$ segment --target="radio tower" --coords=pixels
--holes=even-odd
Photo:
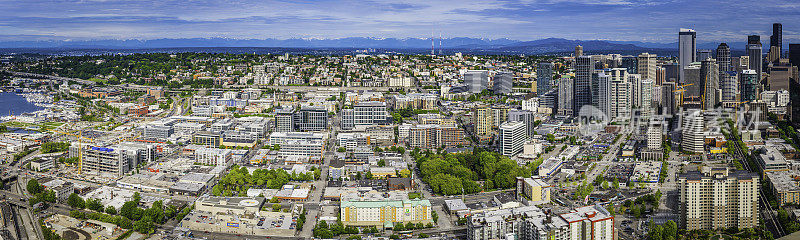
[[[431,55],[435,55],[435,49],[434,51],[435,45],[435,40],[433,32],[432,31],[431,40]]]
[[[439,55],[442,55],[442,37],[440,32],[439,41]]]

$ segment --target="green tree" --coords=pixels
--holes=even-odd
[[[32,194],[33,195],[40,193],[42,191],[42,187],[38,182],[38,180],[34,179],[30,179],[27,183],[26,190],[27,188],[28,193]]]
[[[112,206],[107,206],[105,210],[106,213],[112,215],[116,215],[117,213],[117,209]]]
[[[282,208],[281,204],[276,203],[272,205],[272,210],[273,212],[277,212],[280,211],[281,207]]]
[[[85,201],[79,196],[75,193],[71,193],[73,194],[70,194],[67,200],[67,203],[70,207],[79,209],[83,209],[85,206]]]
[[[95,199],[91,198],[85,201],[86,208],[96,211],[101,212],[105,211],[99,199]]]

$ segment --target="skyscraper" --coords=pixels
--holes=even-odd
[[[683,119],[681,137],[681,147],[684,152],[691,152],[701,154],[704,152],[704,136],[705,134],[703,113],[700,110],[686,111]]]
[[[541,96],[543,95],[552,89],[553,65],[553,63],[547,62],[539,62],[536,72],[537,74],[537,96]]]
[[[738,76],[737,72],[733,71],[726,71],[721,73],[720,78],[720,84],[722,91],[722,101],[727,102],[737,102],[738,84]]]
[[[638,106],[640,111],[639,113],[642,118],[647,119],[651,117],[653,113],[652,98],[654,85],[653,84],[653,79],[645,78],[641,79],[639,89],[640,104]]]
[[[589,56],[583,56],[576,58],[576,68],[575,79],[573,83],[573,114],[577,114],[583,106],[592,104],[592,91],[591,87],[592,83],[593,62]]]
[[[779,58],[782,51],[782,24],[780,23],[773,23],[772,36],[771,34],[770,41],[770,46],[773,47],[773,46],[778,48]]]
[[[642,53],[638,55],[637,66],[638,70],[636,73],[640,74],[643,79],[649,79],[656,80],[656,54]]]
[[[703,49],[699,50],[698,51],[696,57],[696,61],[702,61],[706,59],[713,58],[711,50]]]
[[[789,62],[794,66],[796,66],[800,67],[800,44],[789,44]]]
[[[722,76],[723,72],[731,71],[731,59],[730,50],[729,46],[725,43],[720,43],[716,50],[716,57],[717,63],[719,67],[720,76]]]
[[[800,79],[794,78],[790,85],[790,93],[791,115],[792,121],[796,126],[800,124]],[[789,44],[789,63],[795,67],[800,67],[800,44]]]
[[[740,75],[739,80],[740,78],[740,95],[741,101],[753,101],[757,100],[759,95],[758,91],[759,83],[757,74],[755,70],[743,70]]]
[[[484,70],[468,70],[464,75],[464,82],[468,87],[469,91],[473,93],[479,93],[486,89],[488,84],[488,71]]]
[[[755,70],[759,81],[762,75],[762,67],[763,63],[762,56],[762,45],[760,41],[760,35],[748,35],[748,42],[746,50],[747,54],[749,58],[749,69]]]
[[[661,95],[662,99],[661,104],[662,102],[662,107],[663,111],[661,113],[668,116],[673,116],[677,111],[677,101],[676,92],[678,84],[674,82],[664,82],[661,89],[662,93]]]
[[[615,68],[604,71],[599,74],[599,82],[598,86],[599,98],[598,108],[612,121],[618,120],[623,122],[631,118],[631,97],[632,89],[627,72],[622,68]]]
[[[700,76],[703,86],[702,109],[713,109],[716,104],[720,100],[716,98],[719,90],[719,73],[717,64],[715,59],[707,59],[702,61],[701,65],[701,69]]]
[[[507,118],[509,122],[522,122],[525,124],[526,134],[526,139],[532,137],[533,137],[535,128],[534,121],[534,117],[533,112],[524,110],[518,110],[514,109],[508,111],[508,118]]]
[[[583,47],[581,45],[577,45],[575,48],[575,54],[574,52],[575,58],[577,58],[583,56]]]
[[[560,78],[559,81],[558,96],[557,94],[558,99],[557,104],[558,109],[557,114],[565,116],[572,116],[573,114],[574,100],[573,96],[574,80],[570,78]]]
[[[638,57],[636,56],[623,56],[621,60],[620,68],[626,68],[628,73],[632,74],[636,74],[638,70]]]
[[[680,82],[685,82],[684,73],[684,68],[690,64],[690,63],[695,62],[696,56],[696,34],[695,30],[691,29],[680,29],[679,36],[679,76]]]
[[[509,72],[499,72],[494,76],[493,81],[493,92],[497,94],[508,94],[512,92],[513,78],[512,74]]]

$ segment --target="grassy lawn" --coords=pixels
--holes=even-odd
[[[417,192],[409,192],[408,195],[409,199],[416,199],[414,198],[422,199],[423,197],[421,193]]]

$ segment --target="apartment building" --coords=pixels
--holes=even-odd
[[[755,173],[736,171],[725,168],[705,168],[700,171],[692,171],[678,175],[679,201],[679,227],[689,230],[704,229],[715,229],[736,227],[740,229],[758,226],[758,200],[759,176]]]
[[[539,240],[612,240],[616,238],[616,234],[614,226],[614,217],[603,207],[599,205],[595,205],[576,208],[564,214],[558,215],[544,211],[535,206],[527,206],[489,211],[477,213],[467,217],[467,240],[512,239]]]
[[[432,223],[432,206],[429,200],[423,199],[417,199],[409,200],[407,191],[395,191],[387,193],[381,193],[376,191],[372,191],[361,194],[354,191],[341,194],[340,215],[340,219],[345,226],[376,226],[389,228],[393,227],[393,223],[421,223],[425,224]]]
[[[417,147],[425,149],[437,148],[443,146],[448,147],[452,147],[468,145],[470,143],[464,138],[466,137],[463,129],[454,126],[438,125],[431,124],[427,125],[417,125],[409,129],[409,146],[413,148]]]

